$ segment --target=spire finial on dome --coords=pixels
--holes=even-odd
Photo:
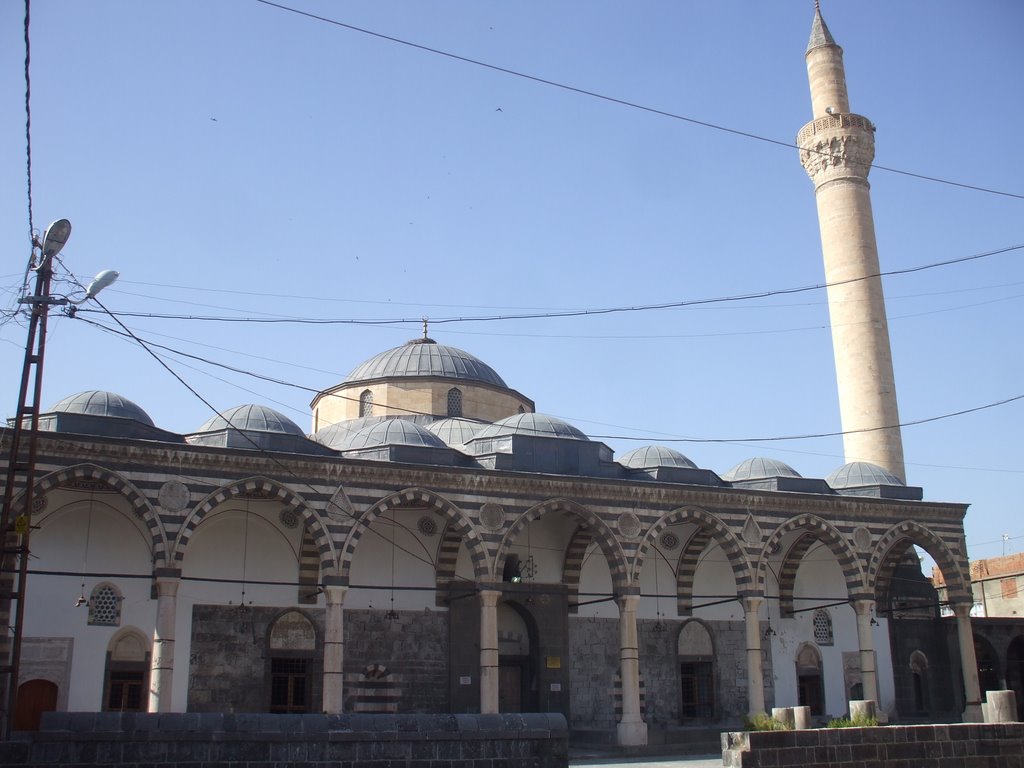
[[[423,338],[425,339],[429,338],[428,335],[428,320],[427,316],[422,318],[423,328]]]

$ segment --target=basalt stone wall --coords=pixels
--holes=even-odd
[[[447,611],[400,611],[389,622],[384,616],[384,610],[345,610],[344,711],[351,712],[443,713],[449,711],[448,669],[449,647]]]
[[[803,768],[873,768],[880,765],[907,768],[1024,768],[1024,723],[963,724],[824,729],[793,731],[722,733],[723,764],[731,768],[749,768],[764,766],[799,766]]]
[[[569,616],[570,698],[571,726],[573,730],[589,730],[613,733],[616,725],[615,706],[615,680],[619,665],[619,632],[617,619]]]
[[[73,765],[79,768],[196,768],[209,765],[243,765],[247,768],[277,768],[282,765],[299,765],[314,768],[494,768],[560,768],[567,765],[568,742],[566,720],[561,714],[479,715],[317,715],[221,714],[45,713],[41,731],[16,733],[11,741],[0,742],[0,764],[42,768]]]

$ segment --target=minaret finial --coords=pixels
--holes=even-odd
[[[428,320],[427,316],[422,318],[423,328],[423,338],[426,339],[428,338]]]
[[[820,14],[820,0],[815,0],[814,4],[815,6],[815,11]]]

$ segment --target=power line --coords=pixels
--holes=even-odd
[[[686,116],[528,74],[381,33],[266,0],[256,0],[256,2],[314,20],[415,49],[540,84],[679,121],[788,149],[802,149],[795,143],[784,141]],[[870,167],[887,172],[965,189],[1024,200],[1024,194],[1012,193],[879,165],[873,163]],[[811,153],[830,156],[829,152],[806,149]]]
[[[884,277],[909,274],[971,261],[1023,249],[1024,244],[1017,244],[970,255],[901,269],[889,270],[832,282],[724,296],[627,306],[525,313],[504,315],[500,314],[438,318],[429,320],[434,326],[457,323],[559,318],[603,315],[671,309],[746,301],[776,296],[797,294]],[[424,318],[305,318],[227,317],[138,312],[118,312],[116,316],[156,319],[195,320],[209,322],[279,324],[381,326],[419,324]],[[98,310],[80,309],[79,312],[98,312]]]
[[[689,443],[757,443],[815,439],[920,425],[993,408],[1024,399],[1024,394],[1005,398],[1001,400],[948,413],[889,425],[852,430],[765,437],[721,438],[677,437],[658,437],[660,442]],[[317,394],[323,391],[318,389],[243,369],[159,344],[142,340],[132,332],[111,314],[124,331],[123,333],[102,324],[81,318],[84,322],[116,335],[127,336],[142,346],[180,381],[184,383],[160,357],[151,351],[150,347],[162,349],[173,354],[271,383]],[[605,440],[640,441],[649,440],[651,436],[634,436],[611,434],[591,434],[589,438]],[[389,410],[395,410],[411,415],[434,415],[429,412],[388,405]],[[331,397],[359,403],[358,398],[331,392]],[[184,385],[216,413],[216,409],[186,384]]]
[[[32,180],[31,125],[31,113],[30,44],[30,0],[25,0],[24,36],[25,50],[24,72],[25,80],[26,148],[28,220],[29,228],[29,239],[31,243],[35,233],[33,217]]]

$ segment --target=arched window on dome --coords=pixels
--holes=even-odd
[[[524,414],[526,411],[524,406],[520,405],[517,410],[519,414]]]
[[[829,646],[834,644],[834,640],[832,620],[828,611],[824,609],[817,610],[813,617],[813,629],[814,639],[817,644]]]
[[[463,393],[457,388],[450,388],[447,393],[447,417],[462,417],[463,413]]]
[[[371,390],[367,389],[360,394],[359,401],[359,417],[368,417],[373,415],[373,394]]]

